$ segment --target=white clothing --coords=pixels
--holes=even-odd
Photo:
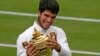
[[[57,35],[57,41],[61,46],[61,50],[62,51],[58,52],[55,50],[52,51],[52,56],[71,56],[71,52],[67,42],[66,36],[64,31],[60,28],[54,26],[50,26],[50,28],[46,30],[45,30],[39,26],[35,21],[33,25],[34,26],[32,26],[27,29],[21,34],[19,36],[17,40],[17,56],[26,56],[26,51],[24,47],[23,48],[22,43],[26,41],[29,42],[32,38],[32,33],[34,32],[34,28],[35,28],[44,34],[45,34],[49,35],[51,31],[52,32],[55,32]]]

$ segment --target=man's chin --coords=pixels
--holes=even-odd
[[[49,26],[47,27],[42,27],[45,29],[49,29],[51,27]]]

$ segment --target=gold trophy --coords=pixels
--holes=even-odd
[[[42,33],[38,31],[34,28],[33,36],[31,40],[30,39],[30,43],[32,43],[37,46],[39,51],[40,51],[38,55],[36,56],[52,56],[52,49],[47,47],[46,46],[45,44],[48,39],[54,36],[56,37],[56,36],[55,32],[51,32],[50,35],[50,36],[43,34]],[[22,44],[25,49],[27,45],[27,42],[25,42],[23,43]]]

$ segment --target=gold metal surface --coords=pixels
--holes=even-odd
[[[34,28],[33,36],[29,43],[31,43],[37,46],[39,51],[40,51],[37,56],[52,56],[52,49],[47,47],[46,45],[46,41],[50,38],[52,37],[56,37],[56,34],[53,32],[50,33],[50,36],[43,34]],[[28,43],[27,42],[23,42],[22,44],[24,48],[27,48]]]
[[[38,48],[40,52],[39,53],[37,56],[53,56],[51,55],[52,53],[52,52],[51,48],[47,48],[45,44],[46,42],[50,37],[47,35],[45,35],[35,29],[34,30],[33,37],[30,42],[36,45]]]

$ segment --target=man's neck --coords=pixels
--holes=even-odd
[[[38,20],[36,22],[43,30],[44,31],[45,31],[46,33],[47,29],[43,28]]]

